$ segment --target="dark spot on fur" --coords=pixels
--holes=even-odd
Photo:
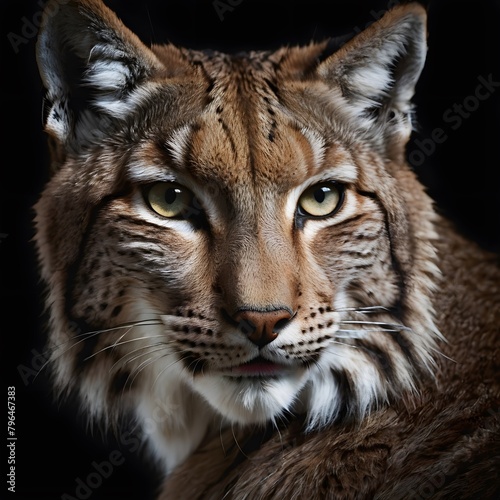
[[[268,87],[278,100],[279,100],[279,90],[277,85],[276,82],[268,78],[265,78],[264,80],[268,86]]]
[[[215,85],[215,83],[212,79],[209,83],[209,84],[206,89],[206,93],[209,94],[211,93]]]
[[[77,347],[81,346],[75,357],[74,363],[74,370],[76,374],[80,374],[85,370],[92,368],[93,361],[98,357],[90,357],[96,352],[99,340],[100,340],[100,335],[90,334],[97,330],[82,319],[75,319],[73,321],[77,332],[81,332],[82,336],[78,341],[79,343]],[[85,335],[85,333],[89,333],[89,335]]]
[[[182,360],[187,369],[191,371],[195,375],[202,373],[205,365],[205,361],[200,358],[199,355],[192,352],[188,352],[185,356],[182,357]]]
[[[124,391],[132,388],[127,383],[130,378],[130,373],[127,371],[119,371],[114,374],[109,386],[109,391],[111,396],[118,395]]]
[[[342,419],[352,414],[354,410],[354,403],[355,405],[353,383],[349,374],[347,371],[338,369],[331,368],[330,371],[337,384],[340,398],[340,404],[339,417]]]
[[[119,315],[122,309],[122,306],[120,305],[117,306],[116,305],[112,311],[111,316],[111,317],[115,317]]]

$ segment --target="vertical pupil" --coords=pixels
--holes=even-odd
[[[326,190],[329,189],[325,187],[321,187],[314,192],[314,196],[315,200],[319,203],[321,203],[325,200],[326,194]]]
[[[167,204],[171,204],[174,203],[177,197],[177,192],[178,194],[179,190],[175,188],[170,188],[166,190],[165,195],[165,201]]]

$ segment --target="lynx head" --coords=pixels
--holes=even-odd
[[[221,421],[246,425],[274,421],[291,412],[304,412],[309,430],[346,418],[361,418],[373,407],[404,396],[418,387],[419,378],[432,373],[436,338],[431,297],[435,276],[431,203],[405,162],[405,146],[412,129],[412,95],[426,55],[425,9],[415,3],[397,7],[340,48],[327,41],[306,46],[236,55],[188,50],[171,45],[146,47],[98,0],[67,1],[46,13],[38,44],[38,63],[47,94],[46,130],[52,140],[54,173],[36,206],[37,243],[43,277],[47,283],[53,373],[57,388],[78,393],[91,414],[110,416],[128,407],[144,420],[159,406],[170,409],[155,430],[154,443],[169,468],[183,459],[212,427],[219,428]]]

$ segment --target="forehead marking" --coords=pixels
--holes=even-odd
[[[186,158],[187,151],[189,150],[189,144],[192,126],[188,124],[186,124],[175,130],[172,133],[165,141],[165,146],[171,155],[174,162],[180,167],[184,165]]]

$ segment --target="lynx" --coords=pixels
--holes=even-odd
[[[99,0],[70,0],[47,7],[37,46],[37,59],[46,93],[45,128],[50,142],[53,174],[36,205],[36,242],[50,317],[50,374],[60,395],[77,394],[90,419],[110,428],[126,414],[144,428],[151,455],[166,473],[159,498],[213,499],[434,498],[492,498],[500,492],[499,271],[497,258],[465,239],[442,217],[405,159],[405,148],[414,127],[413,94],[426,57],[426,10],[416,2],[398,6],[343,45],[331,40],[275,50],[232,54],[183,48],[169,44],[147,47]]]

